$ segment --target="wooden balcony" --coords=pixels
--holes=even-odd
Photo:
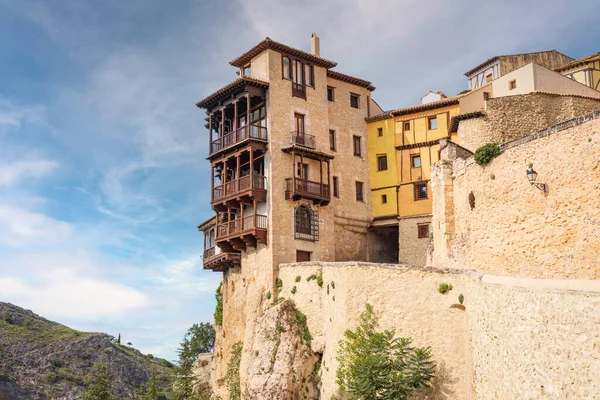
[[[305,199],[312,200],[314,204],[325,205],[329,204],[331,197],[329,184],[325,184],[295,177],[286,179],[286,189],[285,196],[286,200],[292,199],[293,200]]]
[[[228,204],[237,208],[237,203],[247,204],[251,204],[255,201],[263,202],[266,201],[266,177],[258,174],[244,176],[213,188],[212,193],[212,199],[211,203],[214,210],[217,211],[226,212]]]
[[[232,148],[249,140],[255,140],[265,142],[267,142],[267,131],[266,127],[255,125],[248,125],[241,127],[234,131],[226,134],[211,142],[210,156],[212,156],[227,149]]]
[[[225,251],[240,250],[246,250],[246,246],[256,247],[258,243],[267,244],[267,215],[250,215],[242,218],[238,218],[230,221],[217,224],[216,235],[216,244]]]
[[[223,252],[216,254],[214,246],[213,248],[206,249],[203,256],[203,263],[204,269],[208,270],[212,270],[216,272],[222,271],[228,268],[235,266],[240,265],[241,260],[241,256],[239,252]]]
[[[315,137],[314,135],[310,135],[304,132],[299,132],[295,131],[291,133],[292,144],[294,144],[312,149],[316,149],[316,144]]]

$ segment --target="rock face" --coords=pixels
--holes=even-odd
[[[245,394],[245,399],[262,399],[281,400],[312,399],[319,398],[314,375],[315,367],[319,362],[319,357],[310,348],[310,339],[304,315],[298,313],[292,301],[287,300],[279,303],[266,311],[259,321],[256,327],[252,344],[250,348],[250,359],[247,375]]]

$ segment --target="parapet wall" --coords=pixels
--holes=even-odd
[[[381,329],[395,329],[399,335],[413,337],[415,346],[431,346],[438,366],[438,380],[433,390],[425,396],[429,399],[469,399],[530,398],[541,399],[570,398],[587,399],[600,398],[600,359],[597,355],[600,348],[600,331],[596,328],[600,322],[600,281],[582,281],[506,278],[455,269],[420,268],[389,264],[312,262],[279,265],[279,274],[284,284],[279,296],[294,299],[299,310],[307,315],[309,328],[314,338],[312,349],[323,354],[321,398],[330,399],[336,392],[335,374],[338,364],[336,360],[338,345],[345,330],[354,328],[366,303],[371,304],[378,315]],[[443,295],[438,292],[439,283],[453,284],[453,290]],[[464,294],[465,311],[450,306],[457,303],[459,294]],[[315,279],[307,282],[309,275],[321,273],[324,287],[319,287]]]

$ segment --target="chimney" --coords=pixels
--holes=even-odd
[[[320,58],[320,40],[316,33],[313,32],[311,36],[311,53],[316,56]]]

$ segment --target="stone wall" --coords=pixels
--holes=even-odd
[[[598,206],[600,193],[600,112],[587,116],[503,145],[505,151],[486,166],[479,166],[471,159],[454,161],[453,170],[447,168],[447,161],[434,166],[432,185],[434,189],[434,265],[473,269],[499,275],[543,278],[600,279],[600,260],[597,253],[600,248],[600,214]],[[538,181],[547,185],[547,194],[528,183],[525,171],[530,162],[538,174]]]
[[[430,241],[429,237],[425,238],[418,238],[418,225],[421,224],[431,223],[431,215],[422,215],[424,216],[404,217],[399,219],[399,247],[398,262],[403,264],[414,265],[426,265],[427,255],[427,248]]]
[[[469,150],[474,151],[479,147],[490,142],[502,143],[517,139],[552,125],[574,118],[575,116],[591,112],[600,108],[600,100],[576,96],[557,95],[542,93],[530,93],[530,94],[493,98],[486,101],[486,116],[461,121],[458,130],[458,143]]]
[[[410,267],[390,264],[348,263],[300,263],[279,265],[279,277],[283,280],[282,296],[293,299],[300,311],[307,315],[309,329],[314,338],[312,346],[314,351],[323,354],[321,398],[329,399],[336,393],[335,374],[338,364],[336,360],[338,345],[345,330],[354,328],[366,303],[371,304],[378,315],[381,329],[395,329],[399,335],[413,337],[415,346],[431,346],[438,366],[438,379],[433,389],[424,396],[429,399],[509,399],[524,398],[547,399],[567,398],[594,399],[600,397],[600,332],[597,328],[600,321],[600,282],[586,281],[508,278],[477,273],[465,270]],[[452,283],[454,289],[444,296],[437,291],[439,283]],[[451,307],[460,294],[464,294],[466,311]],[[321,272],[324,284],[321,289],[314,280],[307,282],[306,277]],[[295,285],[296,294],[290,293]]]

